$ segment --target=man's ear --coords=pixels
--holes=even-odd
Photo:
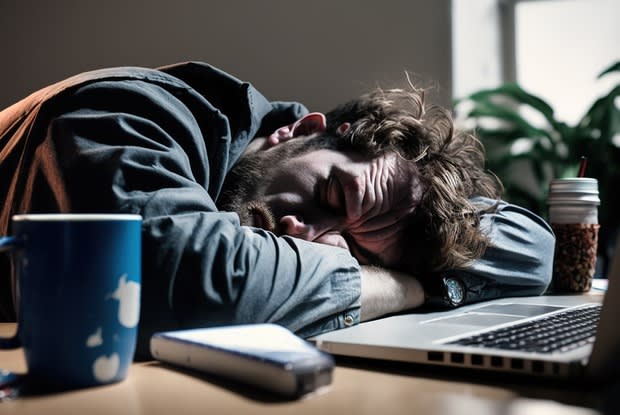
[[[305,136],[325,131],[326,127],[326,118],[324,114],[317,112],[307,114],[298,120],[292,125],[291,132],[291,137]]]
[[[295,123],[285,126],[279,128],[270,135],[267,139],[265,148],[268,148],[289,140],[295,137],[301,136],[323,131],[326,129],[326,118],[324,114],[315,112],[306,115],[296,121]]]
[[[343,122],[337,129],[337,134],[340,136],[344,136],[351,126],[351,124],[347,122]]]

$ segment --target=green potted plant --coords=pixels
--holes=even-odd
[[[547,211],[546,201],[548,185],[552,178],[575,177],[582,157],[588,160],[586,176],[598,178],[601,203],[599,214],[600,229],[599,240],[599,253],[603,260],[605,273],[609,255],[620,221],[620,83],[594,102],[577,124],[571,125],[556,119],[553,108],[541,98],[523,89],[516,83],[508,83],[496,88],[478,91],[455,102],[456,108],[466,127],[471,128],[484,144],[487,150],[487,167],[501,179],[505,188],[505,199],[528,208],[544,217]],[[598,78],[620,71],[620,60],[603,71]]]

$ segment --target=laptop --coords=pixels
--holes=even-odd
[[[584,295],[554,295],[530,297],[504,298],[470,305],[447,311],[429,312],[422,311],[391,316],[320,335],[310,339],[319,349],[337,355],[516,373],[558,377],[585,377],[603,380],[620,374],[620,359],[617,353],[620,348],[620,332],[615,321],[620,315],[620,243],[617,242],[606,291]]]

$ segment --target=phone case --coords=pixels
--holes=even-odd
[[[153,335],[150,344],[152,356],[159,361],[224,377],[290,397],[299,397],[331,384],[334,361],[331,355],[321,351],[283,327],[272,324],[253,324],[200,329],[160,332]]]

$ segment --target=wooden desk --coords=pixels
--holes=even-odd
[[[155,362],[136,363],[131,367],[127,380],[117,384],[75,391],[19,398],[11,401],[0,402],[0,414],[47,414],[84,414],[88,415],[105,414],[170,414],[174,415],[197,414],[293,414],[297,415],[362,414],[382,415],[395,414],[456,414],[479,415],[496,414],[519,415],[580,415],[601,413],[601,396],[583,390],[583,386],[551,385],[547,382],[494,377],[484,374],[365,360],[338,360],[332,386],[324,393],[296,401],[285,401],[239,385],[188,372],[175,370]],[[26,366],[21,350],[0,351],[0,368],[25,374]],[[0,335],[5,336],[14,332],[15,324],[0,324]]]

